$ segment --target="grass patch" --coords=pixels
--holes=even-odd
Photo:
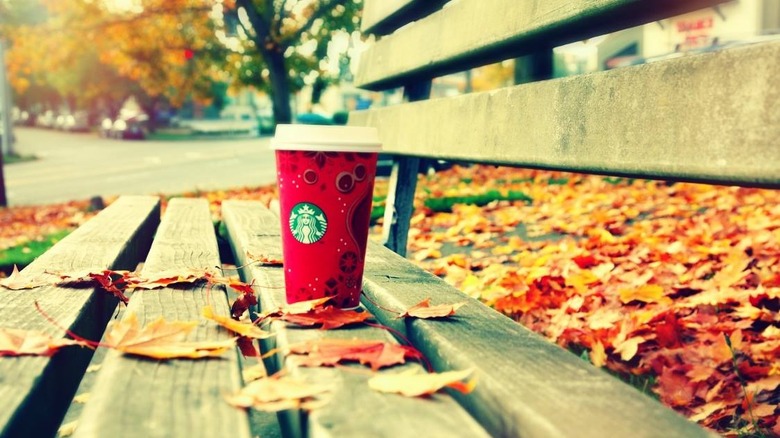
[[[29,264],[38,257],[71,232],[71,230],[63,230],[47,236],[39,240],[35,240],[0,251],[0,270],[10,273],[14,265],[18,266],[21,269]]]
[[[652,391],[652,387],[657,383],[657,377],[652,374],[647,374],[637,375],[625,373],[621,373],[602,367],[601,369],[616,378],[633,387],[640,392],[656,400],[660,400],[659,395]],[[589,354],[589,350],[587,348],[578,346],[570,346],[568,350],[583,360],[592,364]]]
[[[490,190],[484,193],[476,195],[454,197],[430,198],[424,201],[425,206],[436,212],[448,212],[452,211],[452,207],[457,204],[471,204],[479,206],[484,206],[491,202],[503,200],[512,201],[521,201],[529,204],[533,201],[531,197],[520,191],[513,191],[511,190],[504,194],[497,190]]]
[[[15,153],[3,155],[3,164],[13,164],[22,162],[33,161],[37,159],[37,157],[33,155],[22,155]]]

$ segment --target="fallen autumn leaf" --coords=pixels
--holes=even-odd
[[[415,370],[394,374],[379,374],[369,379],[368,384],[370,388],[380,392],[397,393],[409,397],[416,397],[430,395],[446,387],[454,389],[466,395],[474,389],[477,381],[473,378],[467,382],[462,382],[473,374],[473,369],[466,370],[437,373],[425,373]]]
[[[411,307],[398,316],[401,317],[409,317],[425,319],[432,318],[441,318],[450,316],[455,314],[456,311],[461,307],[467,303],[463,302],[452,304],[443,304],[432,306],[430,304],[430,298],[427,298],[419,303]]]
[[[267,412],[276,412],[288,409],[311,409],[320,406],[324,403],[321,398],[329,392],[330,388],[326,385],[310,383],[297,378],[287,376],[277,377],[271,376],[252,381],[236,393],[228,395],[225,398],[228,403],[236,407],[245,408],[251,408]]]
[[[202,316],[205,318],[215,322],[221,326],[241,336],[256,339],[264,339],[272,336],[272,334],[261,329],[250,322],[244,322],[235,320],[229,317],[217,315],[212,306],[205,306],[202,310]]]
[[[374,370],[393,365],[404,363],[406,358],[421,358],[422,354],[414,348],[377,340],[343,339],[319,339],[291,345],[289,350],[299,365],[312,367],[325,366],[334,366],[343,361],[356,361],[364,365],[368,365]]]
[[[58,351],[62,347],[77,345],[85,345],[81,342],[64,338],[54,339],[51,336],[41,332],[7,328],[0,328],[0,357],[5,356],[20,356],[27,355],[50,356]]]
[[[198,325],[196,321],[188,322],[177,321],[169,322],[160,318],[140,328],[135,313],[130,312],[120,321],[112,325],[105,337],[104,346],[129,354],[163,360],[177,358],[196,359],[210,357],[219,357],[235,346],[235,338],[227,339],[223,341],[209,341],[191,342],[183,341],[184,337]]]

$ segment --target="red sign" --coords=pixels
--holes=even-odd
[[[714,20],[711,16],[707,18],[703,18],[690,20],[686,20],[680,21],[676,23],[678,32],[688,32],[696,30],[708,29],[713,28]]]

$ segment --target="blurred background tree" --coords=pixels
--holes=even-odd
[[[251,86],[270,94],[276,123],[292,122],[290,95],[313,78],[320,91],[339,76],[339,72],[331,72],[325,67],[330,45],[336,35],[349,35],[358,28],[360,0],[0,0],[0,36],[11,42],[8,58],[10,80],[20,106],[38,104],[53,109],[58,107],[79,108],[114,116],[122,102],[132,95],[150,117],[154,117],[154,108],[162,104],[180,108],[188,99],[201,103],[222,102],[227,87]]]

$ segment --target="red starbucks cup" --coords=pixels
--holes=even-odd
[[[332,303],[343,308],[353,308],[359,306],[378,152],[382,148],[375,128],[357,127],[301,125],[278,125],[270,147],[276,151],[277,179],[280,196],[280,211],[286,295],[288,303],[333,296]]]

